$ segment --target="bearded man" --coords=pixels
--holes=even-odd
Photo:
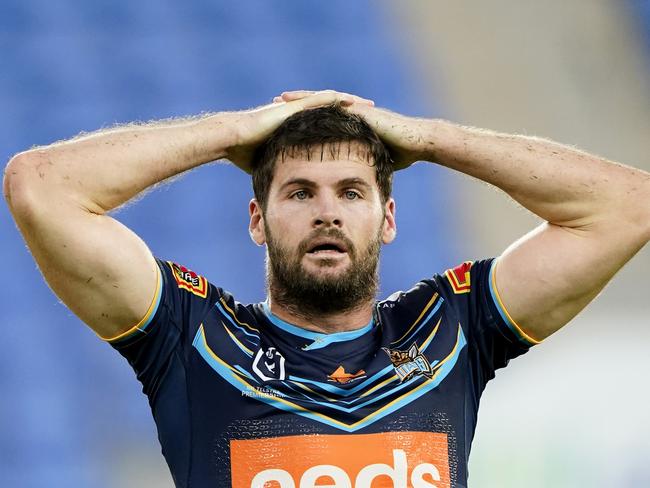
[[[595,297],[619,269],[650,240],[650,174],[548,141],[461,127],[442,120],[415,119],[375,108],[373,102],[341,92],[286,92],[261,109],[135,127],[131,126],[99,132],[16,155],[6,168],[3,193],[46,281],[71,310],[130,361],[149,399],[163,452],[178,487],[373,487],[466,487],[468,459],[481,392],[497,370],[567,323]],[[267,246],[268,297],[264,303],[245,305],[184,266],[154,258],[143,241],[107,213],[159,182],[207,162],[226,158],[252,175],[255,197],[250,204],[250,234],[255,243]],[[411,289],[376,302],[379,248],[396,238],[395,203],[391,196],[392,172],[421,159],[471,175],[497,187],[546,221],[495,259],[467,262],[438,275],[423,269],[424,279]]]

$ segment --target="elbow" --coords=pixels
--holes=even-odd
[[[639,193],[633,204],[633,208],[640,209],[636,214],[635,222],[642,233],[645,243],[650,242],[650,179],[643,192]]]
[[[3,195],[8,205],[11,207],[21,189],[23,188],[25,171],[26,160],[25,153],[19,153],[11,159],[5,167],[3,179]]]
[[[93,213],[100,214],[106,213],[101,208],[91,203],[86,203],[66,184],[70,177],[60,173],[59,169],[52,160],[52,153],[42,149],[21,152],[10,159],[4,170],[3,187],[3,195],[13,216],[17,223],[30,221],[37,216],[51,213],[54,206],[63,205],[81,208]]]
[[[645,210],[645,216],[643,222],[643,226],[645,233],[644,235],[646,243],[650,241],[650,191],[648,191],[644,204]]]
[[[640,173],[637,180],[625,194],[616,200],[617,205],[611,205],[611,208],[615,209],[615,213],[611,214],[612,222],[623,225],[637,236],[639,236],[643,244],[650,242],[650,176],[645,173]]]
[[[644,233],[645,243],[650,242],[650,176],[647,172],[642,175],[644,176],[642,189],[639,194],[639,197],[636,204],[641,208],[641,214],[640,221],[641,227]]]
[[[38,168],[47,160],[41,155],[29,151],[20,153],[11,158],[4,170],[3,183],[3,194],[6,201],[14,216],[28,207],[29,202],[33,200],[38,191],[39,184],[37,180],[43,178],[43,172]]]

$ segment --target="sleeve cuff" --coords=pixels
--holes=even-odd
[[[134,326],[118,335],[109,338],[100,336],[100,338],[112,344],[115,344],[139,335],[143,335],[147,333],[147,329],[151,324],[156,313],[159,307],[162,295],[162,273],[157,262],[156,261],[157,278],[154,296],[148,309],[143,318]]]
[[[497,311],[508,328],[520,342],[529,347],[540,343],[541,341],[535,339],[529,335],[516,323],[507,310],[503,303],[496,286],[496,270],[498,262],[498,258],[492,261],[489,272],[489,287],[491,297]]]

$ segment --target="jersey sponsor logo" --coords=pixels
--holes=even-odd
[[[448,269],[445,274],[452,287],[455,294],[469,293],[471,288],[470,270],[473,263],[472,261],[467,261],[452,269]]]
[[[208,289],[207,280],[203,277],[198,275],[194,272],[185,267],[169,261],[168,263],[172,270],[176,282],[179,288],[184,289],[202,298],[206,298]]]
[[[314,488],[318,487],[373,488],[387,487],[402,488],[450,488],[449,459],[447,434],[441,433],[405,431],[355,435],[309,435],[243,440],[231,440],[230,444],[232,488]]]
[[[285,359],[279,351],[277,351],[275,347],[270,347],[266,350],[260,348],[256,353],[252,368],[259,378],[264,381],[279,380],[286,380],[285,367]]]
[[[366,377],[366,374],[364,370],[361,370],[356,373],[347,373],[341,364],[336,370],[327,376],[328,381],[332,381],[341,384],[345,384]]]
[[[420,352],[416,343],[413,343],[411,347],[405,351],[394,349],[382,348],[388,355],[402,383],[417,375],[423,375],[430,378],[433,373],[431,365],[425,356]]]

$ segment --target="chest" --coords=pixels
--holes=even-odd
[[[381,322],[369,333],[352,341],[331,344],[324,348],[312,349],[304,338],[293,338],[278,333],[267,323],[243,318],[218,310],[206,318],[193,339],[189,361],[192,394],[196,396],[195,404],[219,404],[222,411],[231,412],[236,417],[244,415],[254,418],[283,413],[299,416],[337,431],[356,432],[367,428],[391,415],[412,410],[417,401],[418,409],[454,410],[462,400],[466,386],[466,336],[454,313],[445,313],[444,307],[432,308],[429,312],[414,320],[399,322],[399,317],[389,317]]]

